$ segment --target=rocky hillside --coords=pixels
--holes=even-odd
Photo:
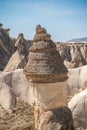
[[[12,54],[14,53],[15,49],[14,47],[15,39],[12,39],[9,35],[9,33],[10,29],[5,29],[1,26],[3,26],[0,22],[0,70],[3,70],[7,63]]]
[[[64,63],[67,67],[68,68],[75,68],[80,67],[87,64],[87,43],[56,43],[57,47],[58,50]]]
[[[63,61],[67,68],[75,68],[83,66],[87,64],[87,43],[56,43],[57,49],[58,50]],[[4,71],[10,71],[14,70],[18,68],[24,68],[25,64],[27,63],[27,59],[29,54],[29,48],[32,44],[34,42],[28,41],[26,43],[26,39],[25,41],[23,34],[21,35],[20,33],[15,43],[16,49],[16,50],[13,54],[8,62],[8,63],[5,68]]]

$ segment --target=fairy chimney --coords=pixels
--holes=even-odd
[[[51,35],[48,34],[45,28],[44,28],[39,25],[37,25],[36,29],[36,33],[33,40],[33,45],[30,47],[29,52],[29,57],[28,62],[24,69],[24,72],[27,78],[31,83],[32,92],[33,96],[33,102],[35,107],[34,107],[36,112],[35,113],[35,118],[39,118],[38,117],[38,112],[37,112],[40,107],[44,107],[44,110],[46,107],[46,110],[59,107],[60,106],[67,106],[67,88],[66,81],[68,77],[67,76],[67,70],[62,61],[58,51],[57,50],[55,43],[51,40]],[[35,130],[37,130],[37,125],[36,128]],[[35,119],[37,120],[39,119]]]

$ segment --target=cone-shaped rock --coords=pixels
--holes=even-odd
[[[39,25],[37,25],[36,29],[36,33],[33,40],[34,42],[32,46],[29,50],[30,54],[29,55],[29,59],[27,64],[24,69],[24,72],[29,80],[33,82],[54,82],[63,81],[67,79],[67,70],[62,61],[58,51],[57,51],[55,43],[51,40],[51,36],[47,33],[45,28],[43,28]]]

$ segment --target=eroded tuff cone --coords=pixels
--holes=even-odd
[[[15,44],[15,47],[19,47],[18,46],[20,42],[24,43],[25,41],[23,34],[24,33],[20,33],[18,36],[17,40]]]
[[[39,25],[37,25],[36,29],[36,33],[33,40],[34,42],[32,47],[30,47],[29,52],[30,52],[29,57],[28,63],[27,64],[24,69],[24,71],[28,79],[33,82],[52,82],[63,81],[67,79],[67,70],[62,61],[60,57],[59,53],[56,49],[56,47],[55,43],[51,40],[51,36],[46,32],[45,28],[43,28]]]

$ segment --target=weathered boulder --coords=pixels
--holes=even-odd
[[[87,126],[87,89],[77,94],[73,97],[72,98],[68,105],[72,112],[74,121],[75,127],[80,127]]]

